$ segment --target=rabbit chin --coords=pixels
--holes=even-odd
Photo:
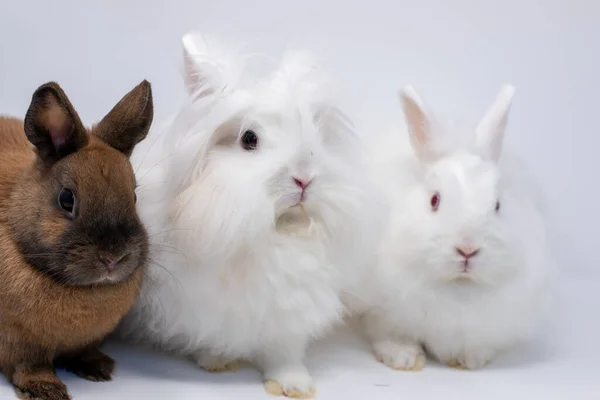
[[[461,269],[457,269],[459,270],[453,271],[447,275],[441,277],[441,281],[446,281],[449,283],[461,285],[465,285],[484,284],[486,281],[481,275],[471,269],[464,271]]]
[[[275,228],[277,232],[292,236],[305,237],[309,237],[316,233],[316,220],[313,216],[309,214],[308,208],[302,201],[292,206],[276,211],[276,219]]]

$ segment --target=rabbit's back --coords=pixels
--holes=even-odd
[[[3,144],[0,150],[3,153],[22,153],[32,159],[33,157],[32,146],[25,136],[23,125],[23,121],[15,118],[5,117],[0,117],[0,135]]]
[[[14,118],[0,117],[0,140],[3,144],[0,147],[0,204],[3,204],[8,199],[10,191],[13,186],[22,174],[24,169],[34,162],[35,156],[32,146],[26,138],[23,127],[23,121]],[[3,211],[5,207],[0,207]]]

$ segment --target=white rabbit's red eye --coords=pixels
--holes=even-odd
[[[500,204],[499,199],[496,203],[495,207],[495,211],[498,212],[500,208]]]
[[[254,150],[257,148],[258,144],[258,137],[255,132],[251,130],[246,130],[248,131],[245,131],[241,138],[241,145],[245,150],[250,151]]]
[[[436,212],[438,208],[440,203],[440,194],[436,192],[431,198],[430,202],[432,210]]]

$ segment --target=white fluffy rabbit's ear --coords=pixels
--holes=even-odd
[[[476,145],[479,150],[485,156],[496,162],[500,156],[502,149],[502,143],[515,90],[512,85],[504,85],[501,89],[495,101],[479,123],[476,129]]]
[[[432,113],[427,106],[422,100],[416,91],[411,85],[406,85],[399,94],[409,132],[410,140],[412,146],[418,158],[424,162],[429,162],[435,159],[432,142],[432,128],[434,117]]]
[[[230,85],[234,85],[240,79],[241,71],[243,67],[236,52],[226,46],[221,45],[214,40],[209,41],[202,35],[194,32],[190,32],[182,37],[182,41],[184,57],[184,82],[190,95],[196,97],[204,97],[216,93],[224,91]]]

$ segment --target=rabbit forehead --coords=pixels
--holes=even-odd
[[[58,164],[56,170],[60,181],[65,186],[75,190],[83,196],[82,200],[88,203],[102,202],[104,206],[94,212],[99,213],[114,213],[124,206],[128,201],[133,204],[133,194],[136,184],[133,169],[126,156],[102,143],[98,139],[92,138],[91,144],[87,147]],[[107,205],[114,207],[109,209]]]
[[[314,114],[297,109],[293,109],[281,111],[277,110],[262,110],[253,110],[244,117],[243,121],[244,125],[252,126],[258,130],[260,134],[266,135],[274,139],[282,139],[294,141],[303,141],[315,139],[321,134],[316,120]]]
[[[459,151],[441,159],[432,165],[429,171],[428,178],[428,182],[432,189],[439,192],[444,197],[458,202],[468,208],[481,203],[488,203],[497,197],[498,190],[499,172],[497,167],[493,163],[483,160],[480,156],[464,151]]]
[[[305,104],[299,104],[295,102],[275,101],[263,101],[264,99],[258,97],[242,106],[222,116],[227,116],[225,123],[221,121],[220,126],[228,126],[240,136],[248,129],[255,131],[259,136],[260,141],[266,140],[272,144],[287,144],[295,146],[301,144],[305,147],[317,147],[322,142],[323,136],[332,133],[322,127],[332,119],[322,109]]]
[[[279,137],[313,138],[328,133],[319,127],[336,118],[337,108],[320,90],[314,89],[316,85],[309,78],[303,79],[294,79],[285,77],[275,80],[257,80],[239,85],[217,100],[210,114],[217,119],[225,120],[234,118],[243,121],[243,127],[251,127],[260,131],[264,135]]]

